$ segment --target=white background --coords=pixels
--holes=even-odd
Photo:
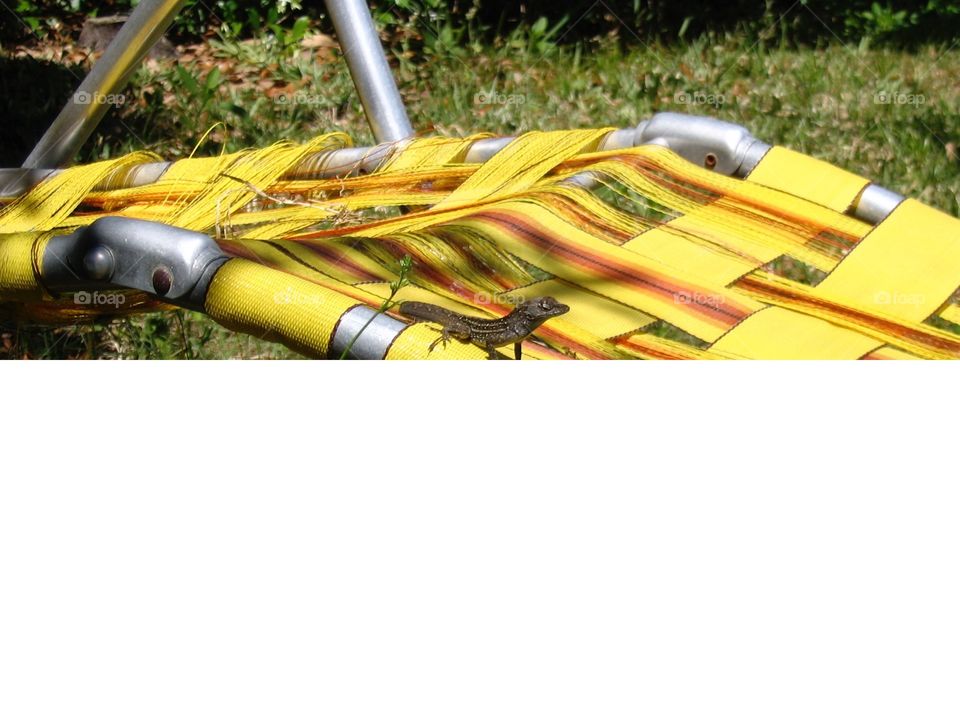
[[[0,718],[521,718],[956,718],[960,712],[960,607],[955,364],[821,363],[372,364],[368,363],[3,364],[5,457],[0,474]]]

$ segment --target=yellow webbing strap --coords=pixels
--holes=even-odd
[[[460,161],[467,152],[472,144],[483,137],[490,137],[490,134],[477,134],[464,138],[438,137],[416,138],[403,147],[401,152],[395,153],[389,160],[382,169],[394,172],[416,169],[423,167],[436,167]]]
[[[817,288],[761,271],[757,271],[737,282],[737,286],[756,300],[819,318],[832,325],[874,338],[880,345],[887,344],[928,359],[944,359],[960,357],[960,337],[929,324],[903,319],[877,309],[871,310],[828,300],[817,294]],[[816,342],[823,340],[812,334],[807,339],[810,345],[807,352],[816,352]],[[803,338],[793,338],[790,342],[797,342]]]
[[[114,173],[119,173],[136,165],[159,160],[158,156],[151,153],[138,152],[126,155],[119,158],[69,168],[54,176],[46,179],[41,183],[0,209],[0,227],[6,232],[23,232],[47,230],[57,228],[62,229],[87,223],[71,216],[84,197],[102,180]]]
[[[881,346],[882,342],[849,329],[843,328],[816,317],[781,307],[768,307],[752,315],[714,344],[711,349],[735,358],[756,359],[857,359]]]
[[[505,201],[496,209],[460,222],[460,228],[472,229],[493,240],[503,249],[557,277],[645,313],[662,319],[703,340],[713,341],[742,319],[762,307],[734,289],[722,287],[637,252],[597,239],[589,230],[550,213],[549,209],[529,201],[511,202]]]
[[[777,145],[771,149],[747,177],[751,182],[801,197],[841,213],[847,211],[870,181],[866,179],[822,161]]]
[[[562,133],[530,132],[520,136],[494,156],[495,161],[483,162],[475,172],[444,200],[434,206],[435,210],[474,204],[497,197],[506,195],[529,186],[563,161],[589,149],[593,149],[613,128],[598,129],[574,130]],[[510,165],[511,172],[503,173],[504,164]]]
[[[906,200],[859,243],[817,287],[816,292],[820,297],[862,309],[879,312],[900,319],[919,322],[938,310],[960,285],[960,221],[915,200]]]
[[[385,359],[442,360],[464,360],[469,359],[478,360],[487,358],[487,353],[478,347],[455,339],[449,340],[445,346],[443,342],[438,342],[431,352],[430,347],[440,335],[436,327],[425,323],[416,323],[400,333],[391,346]],[[511,347],[508,352],[513,352]]]
[[[228,261],[215,275],[208,290],[205,305],[206,312],[224,327],[283,344],[310,357],[326,358],[339,318],[351,308],[359,304],[357,300],[314,283],[245,259],[236,258]],[[453,340],[444,348],[441,342],[429,353],[429,347],[439,336],[439,331],[425,324],[418,324],[402,332],[390,348],[389,357],[415,359],[483,359],[487,354],[479,348]]]
[[[312,357],[326,357],[330,341],[338,319],[349,309],[358,304],[356,300],[313,283],[244,259],[228,260],[215,274],[208,291],[205,304],[206,312],[220,324],[230,329],[247,333],[263,339],[280,342],[297,351]]]
[[[860,242],[819,285],[806,291],[811,300],[821,302],[821,307],[808,303],[809,310],[825,316],[831,308],[825,303],[836,304],[869,318],[919,324],[943,305],[960,284],[960,221],[914,200],[906,200]],[[862,332],[855,332],[851,326],[857,324],[852,315],[847,327],[840,327],[843,317],[835,316],[832,322],[778,306],[756,313],[729,332],[714,345],[714,349],[753,358],[859,358],[876,350],[885,343],[879,339],[879,330],[862,321]],[[919,345],[920,339],[913,334],[901,338],[903,348],[932,357],[952,357],[950,348],[941,352]],[[918,326],[932,336],[938,333],[934,327]]]
[[[173,188],[204,177],[201,193],[195,197],[171,208],[160,220],[179,227],[203,231],[217,224],[228,222],[231,215],[241,209],[257,196],[256,191],[269,186],[291,168],[295,167],[311,155],[334,147],[339,137],[332,135],[322,135],[302,145],[278,143],[270,147],[212,158],[193,158],[176,163],[168,169],[161,180],[162,184]]]
[[[42,298],[43,291],[36,275],[34,258],[38,257],[46,243],[48,235],[35,233],[15,233],[0,236],[0,301],[19,301],[38,300]]]
[[[698,275],[720,285],[727,285],[743,275],[773,260],[783,253],[784,249],[754,241],[749,235],[750,230],[756,231],[749,218],[714,205],[700,208],[647,231],[625,243],[624,248],[658,259],[665,265]],[[764,235],[767,240],[775,236],[775,229],[766,226]],[[759,222],[751,221],[754,226],[763,227]]]

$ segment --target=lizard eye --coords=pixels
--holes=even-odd
[[[548,310],[552,308],[552,303],[550,298],[542,298],[539,303],[539,307],[544,310]]]

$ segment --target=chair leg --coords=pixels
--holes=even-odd
[[[378,143],[399,141],[411,137],[414,133],[379,39],[373,19],[365,0],[327,0],[326,5],[334,25],[341,48],[369,124]]]
[[[142,0],[68,102],[23,163],[23,168],[54,168],[68,165],[102,119],[110,105],[110,99],[120,93],[134,70],[167,29],[186,0]]]

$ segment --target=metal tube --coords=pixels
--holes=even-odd
[[[23,163],[23,168],[42,168],[63,167],[70,163],[82,145],[90,136],[106,112],[113,97],[118,95],[134,70],[171,23],[186,0],[142,0],[68,102]]]
[[[282,177],[286,180],[310,180],[353,176],[374,171],[384,164],[399,146],[394,144],[371,147],[353,147],[321,152],[306,156],[296,167]],[[92,189],[96,192],[144,186],[162,180],[164,174],[173,163],[169,161],[160,161],[127,167],[109,174]],[[57,175],[64,170],[57,168],[28,169],[22,168],[0,168],[0,200],[10,200],[29,190],[43,180]]]
[[[343,314],[338,321],[330,345],[329,358],[338,359],[349,348],[348,359],[384,359],[396,337],[407,328],[407,324],[375,310],[367,305],[357,305]]]
[[[316,153],[306,157],[282,176],[284,180],[306,180],[352,176],[375,171],[407,144],[403,143],[387,143],[372,147],[353,147]],[[693,148],[680,148],[693,158],[706,149],[722,155],[724,167],[736,167],[736,175],[753,168],[768,145],[749,137],[747,142],[720,142],[704,145],[702,140]],[[878,224],[903,200],[903,196],[871,183],[864,191],[850,215],[871,224]],[[94,190],[108,190],[141,186],[160,180],[171,162],[156,162],[128,168],[104,179]],[[0,169],[0,199],[15,197],[42,180],[59,172],[53,169]],[[670,146],[669,139],[644,137],[646,122],[637,127],[612,131],[599,142],[599,150],[614,150],[652,142]],[[516,138],[510,137],[495,137],[476,140],[467,151],[463,162],[473,164],[486,162]],[[590,189],[596,182],[589,170],[571,177],[568,181]],[[725,135],[728,128],[721,127]]]
[[[905,198],[901,195],[872,183],[866,187],[857,201],[853,211],[854,216],[868,223],[876,225],[885,219]]]
[[[371,14],[364,0],[327,0],[326,5],[332,19],[340,46],[361,101],[367,120],[378,143],[398,141],[411,137],[414,133],[379,39]]]
[[[308,180],[352,176],[375,171],[385,164],[395,153],[402,150],[406,143],[393,142],[370,147],[350,147],[319,152],[308,156],[282,176],[286,180]],[[154,162],[127,168],[108,176],[93,189],[100,191],[142,186],[161,180],[171,162]],[[57,174],[59,170],[49,168],[44,170],[0,169],[0,198],[14,197],[25,191],[45,177]],[[474,142],[466,152],[464,162],[468,164],[484,163],[517,138],[513,136],[480,139]],[[637,128],[627,128],[610,132],[601,142],[600,150],[608,150],[632,147],[637,138]]]

